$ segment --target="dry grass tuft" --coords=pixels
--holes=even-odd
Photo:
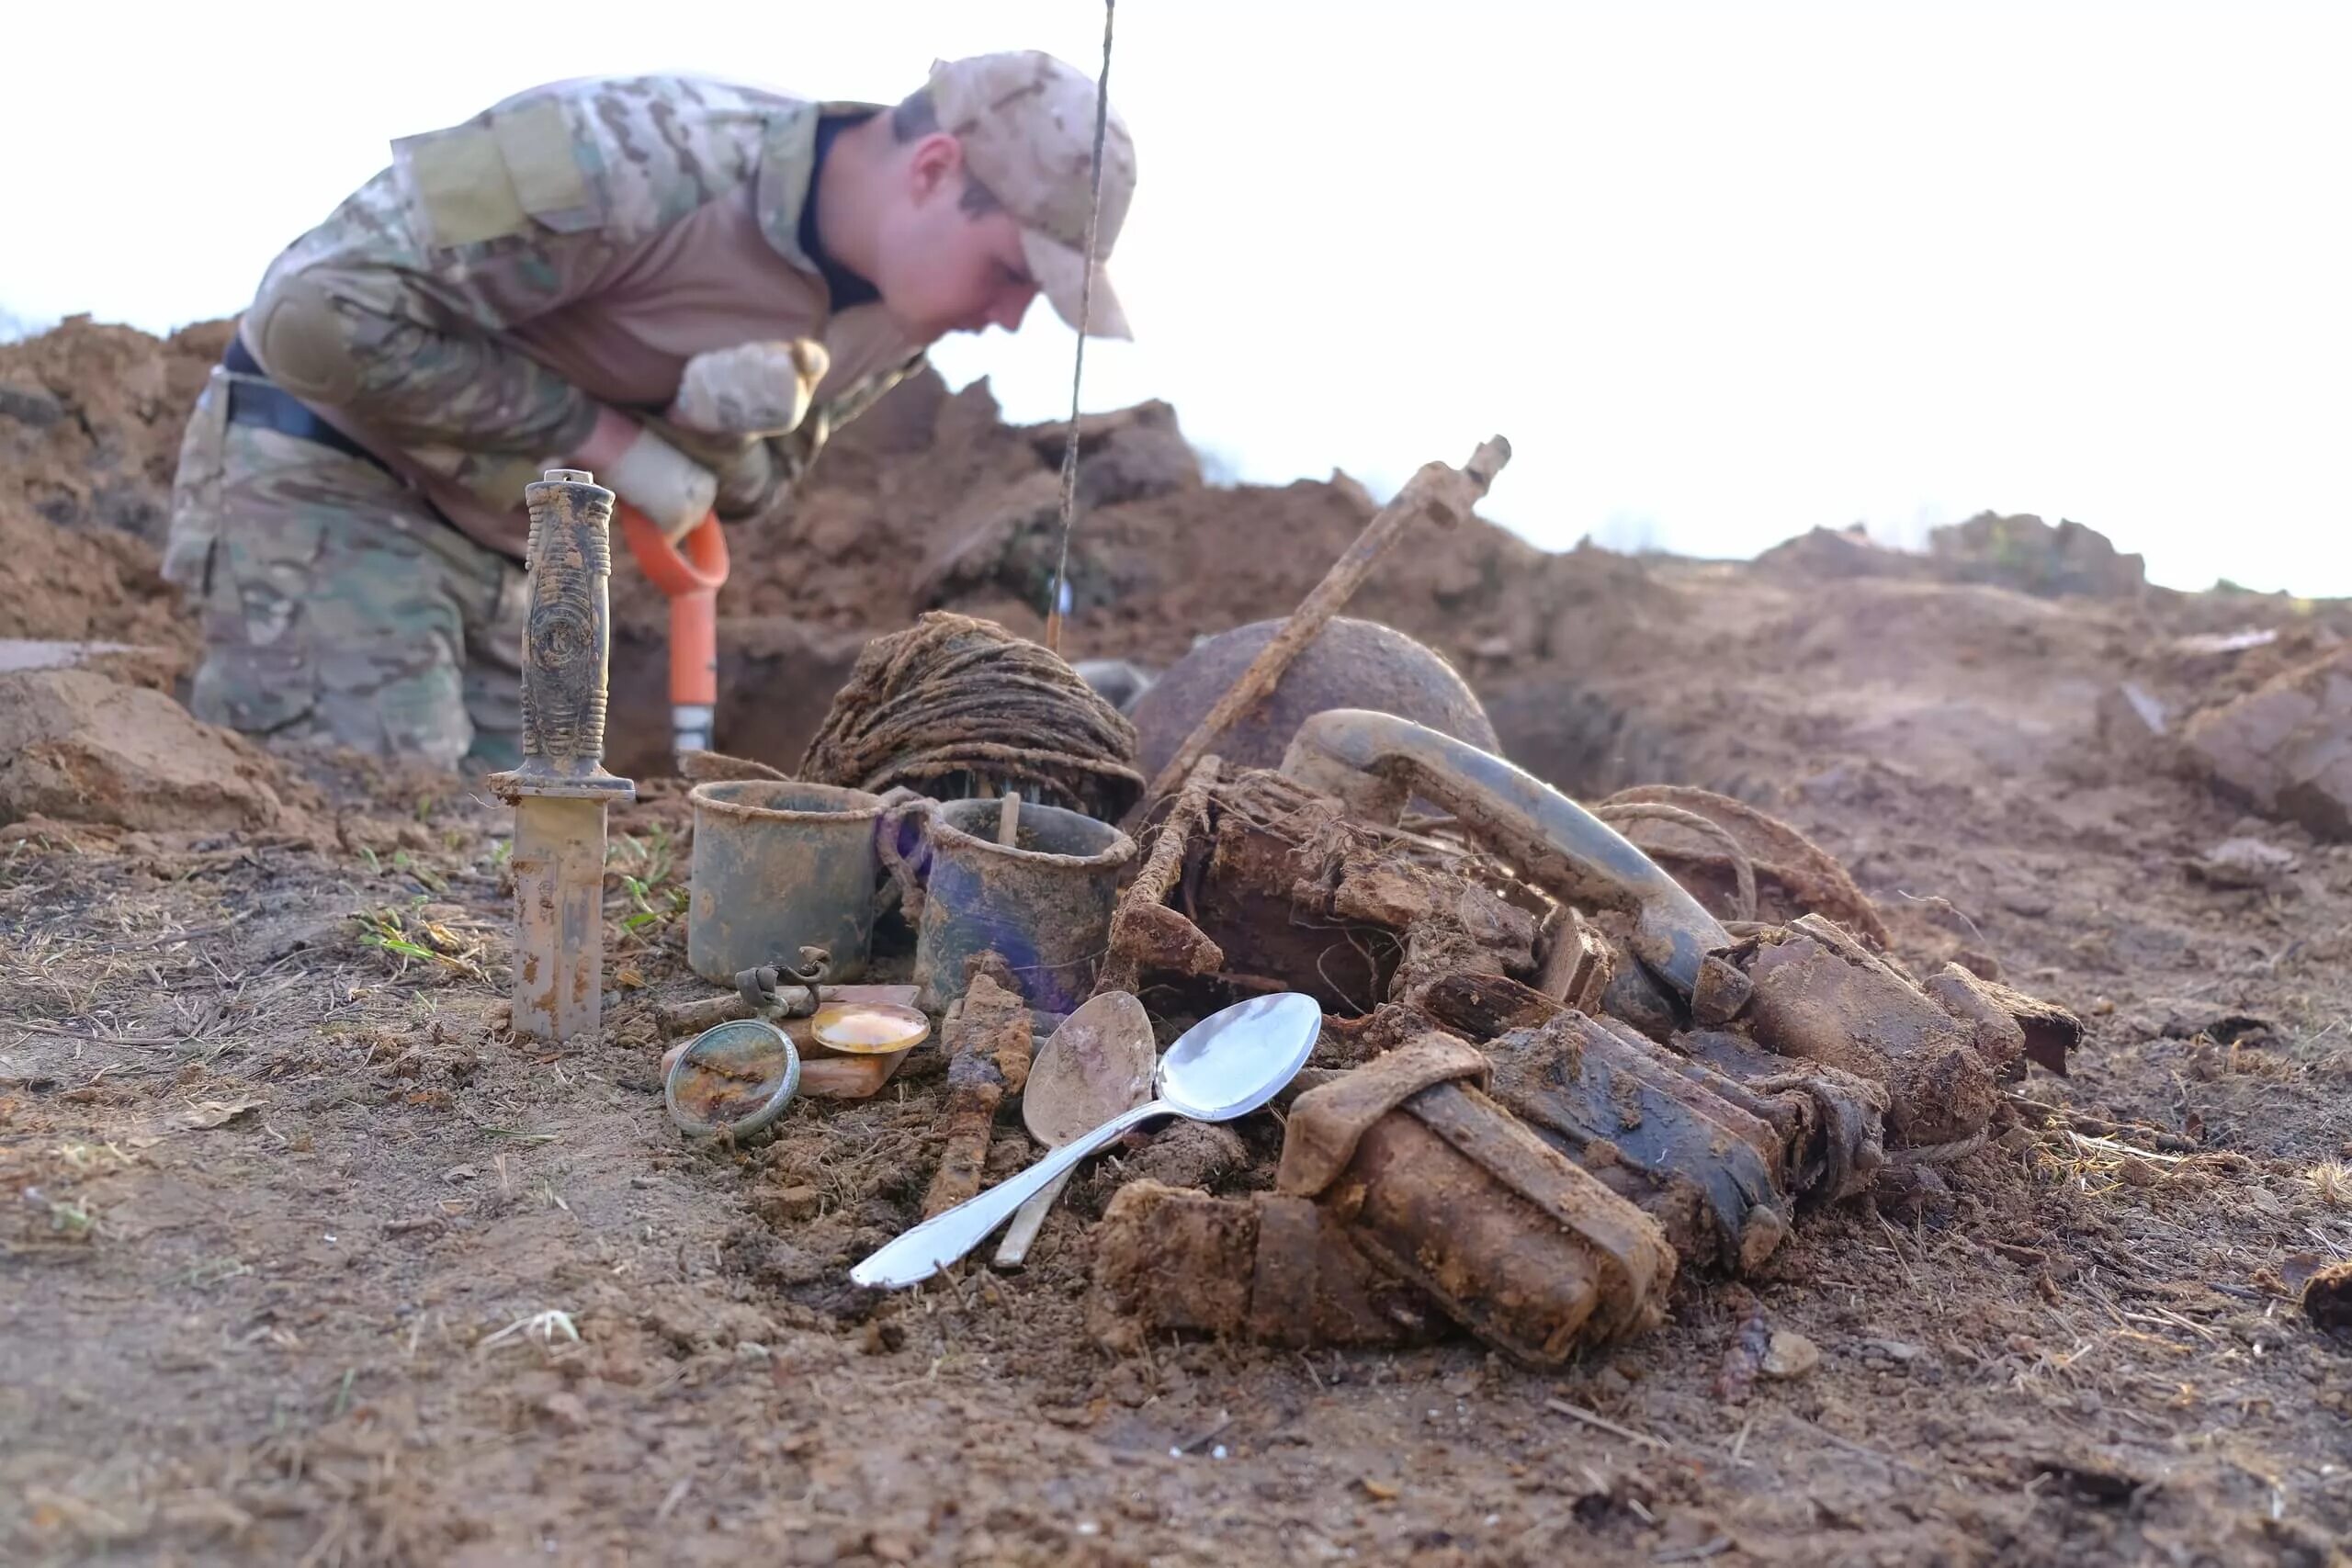
[[[2304,1176],[2320,1202],[2329,1207],[2352,1210],[2352,1164],[2333,1160],[2313,1166]]]
[[[434,918],[420,899],[418,906],[405,911],[386,907],[357,916],[363,942],[390,955],[396,962],[396,976],[406,975],[412,964],[441,967],[460,976],[486,985],[486,943],[477,922]]]

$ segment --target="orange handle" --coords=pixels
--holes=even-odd
[[[615,507],[629,550],[646,577],[670,599],[671,699],[673,705],[716,705],[717,697],[716,592],[729,576],[729,558],[725,536],[714,512],[683,536],[684,553],[636,508],[618,502]]]
[[[714,592],[729,579],[729,560],[725,536],[715,513],[709,514],[683,536],[688,554],[683,554],[641,512],[621,501],[615,505],[630,552],[649,580],[669,598],[694,592]]]

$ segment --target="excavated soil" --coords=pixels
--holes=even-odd
[[[161,342],[135,330],[77,319],[24,343],[0,344],[0,635],[28,638],[114,642],[166,650],[165,673],[186,670],[198,644],[193,617],[177,607],[155,568],[167,521],[171,479],[187,412],[231,335],[227,321],[194,325]]]
[[[1515,759],[1581,795],[1657,779],[1734,792],[1789,819],[1846,863],[1916,966],[1955,958],[2077,1010],[2091,1027],[2069,1080],[2036,1072],[2013,1125],[1913,1207],[1815,1216],[1752,1288],[1685,1272],[1660,1331],[1538,1378],[1463,1343],[1381,1357],[1171,1341],[1115,1358],[1083,1336],[1090,1226],[1123,1172],[1106,1162],[1075,1185],[1021,1274],[967,1266],[950,1280],[876,1300],[847,1285],[845,1267],[914,1215],[932,1176],[944,1081],[932,1048],[867,1104],[796,1102],[774,1144],[734,1152],[684,1146],[662,1113],[651,1003],[707,994],[684,968],[680,906],[691,824],[679,789],[652,780],[614,820],[606,1039],[575,1054],[532,1054],[501,1030],[508,822],[478,791],[436,776],[329,759],[270,789],[303,809],[270,829],[30,821],[0,831],[0,1542],[9,1562],[2051,1562],[2342,1563],[2352,1531],[2352,1345],[2322,1334],[2298,1303],[2305,1280],[2352,1257],[2352,850],[2244,815],[2112,722],[2112,688],[2127,679],[2178,713],[2250,689],[2342,637],[2342,606],[2156,590],[2076,536],[1980,527],[1987,550],[1905,558],[1823,533],[1747,565],[1535,551],[1482,525],[1388,562],[1351,610],[1431,639],[1473,680]],[[788,526],[736,543],[731,722],[788,764],[863,637],[937,604],[1033,630],[1056,433],[1004,428],[984,395],[922,383],[852,431]],[[0,637],[187,637],[152,578],[152,516],[212,328],[165,344],[73,323],[0,355],[0,571],[51,558],[74,570],[9,582]],[[1285,610],[1370,511],[1351,484],[1204,488],[1162,409],[1092,422],[1069,653],[1165,661],[1203,634]],[[1233,1192],[1262,1179],[1280,1131],[1254,1122],[1188,1173],[1170,1138],[1125,1168]],[[1818,1366],[1727,1400],[1717,1377],[1753,1314],[1818,1347]],[[1008,1112],[990,1175],[1026,1157]],[[616,595],[640,627],[659,612],[622,578]],[[2211,854],[2250,837],[2279,854]]]

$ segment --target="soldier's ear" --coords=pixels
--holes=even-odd
[[[960,192],[963,154],[959,141],[950,133],[933,132],[920,139],[910,147],[907,164],[910,193],[918,203],[929,201],[944,190],[951,194]]]

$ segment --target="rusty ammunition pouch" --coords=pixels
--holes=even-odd
[[[1141,1179],[1118,1190],[1095,1235],[1092,1288],[1086,1309],[1090,1336],[1116,1353],[1133,1353],[1155,1332],[1173,1329],[1245,1337],[1273,1346],[1399,1347],[1430,1339],[1439,1315],[1419,1291],[1386,1274],[1363,1257],[1323,1211],[1309,1200],[1268,1192],[1229,1199]]]
[[[1629,1029],[1568,1010],[1536,1027],[1514,1031],[1493,1042],[1494,1097],[1544,1141],[1655,1218],[1682,1258],[1744,1273],[1760,1267],[1788,1233],[1797,1198],[1834,1199],[1861,1189],[1883,1162],[1879,1114],[1884,1096],[1872,1086],[1824,1070],[1792,1073],[1747,1082],[1656,1044]]]
[[[1301,1094],[1292,1106],[1275,1192],[1231,1200],[1137,1181],[1115,1195],[1097,1233],[1088,1328],[1108,1348],[1131,1351],[1156,1329],[1193,1329],[1287,1345],[1405,1345],[1430,1337],[1440,1312],[1523,1365],[1556,1367],[1581,1347],[1640,1334],[1659,1323],[1677,1264],[1674,1251],[1651,1218],[1548,1146],[1476,1087],[1488,1069],[1479,1051],[1450,1036],[1428,1032],[1372,1062]]]
[[[1479,1089],[1489,1070],[1481,1052],[1450,1036],[1431,1032],[1298,1098],[1291,1111],[1276,1186],[1283,1194],[1312,1198],[1364,1256],[1396,1277],[1418,1287],[1470,1332],[1526,1365],[1556,1367],[1582,1345],[1623,1338],[1657,1325],[1676,1269],[1675,1253],[1654,1221],[1544,1142]]]

